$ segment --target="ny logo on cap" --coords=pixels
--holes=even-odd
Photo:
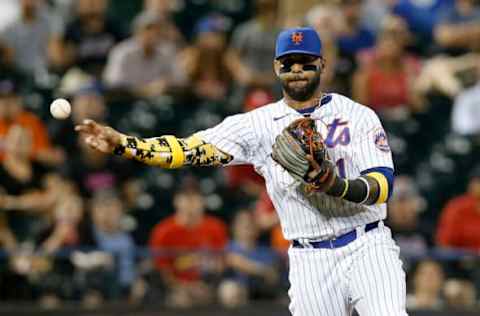
[[[293,34],[292,32],[291,38],[292,42],[296,45],[298,45],[302,42],[304,37],[302,32],[294,32]]]

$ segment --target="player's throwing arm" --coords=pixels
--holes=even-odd
[[[204,142],[198,137],[194,135],[184,139],[175,138],[175,136],[169,135],[148,139],[144,139],[125,135],[108,126],[102,125],[92,120],[86,120],[81,124],[76,126],[75,130],[83,134],[85,142],[91,147],[104,153],[120,155],[126,158],[133,159],[151,165],[169,169],[179,168],[186,165],[205,166],[218,166],[230,162],[233,157],[228,154],[223,152],[212,145]]]

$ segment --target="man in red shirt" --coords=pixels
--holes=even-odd
[[[154,263],[160,273],[163,281],[170,290],[167,301],[170,305],[186,307],[209,302],[212,298],[214,291],[201,279],[205,275],[219,274],[223,270],[222,258],[219,254],[211,253],[223,250],[228,240],[227,227],[222,221],[212,216],[204,215],[205,203],[204,198],[200,192],[194,189],[176,192],[173,200],[175,211],[173,215],[163,220],[154,227],[151,233],[149,244],[155,256]]]
[[[472,172],[466,193],[449,201],[442,212],[437,231],[437,244],[444,247],[459,248],[469,250],[480,250],[480,164]]]

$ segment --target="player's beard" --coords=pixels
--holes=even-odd
[[[292,99],[296,101],[307,101],[313,96],[320,84],[321,71],[316,71],[314,77],[308,80],[307,84],[302,87],[293,87],[289,86],[289,84],[293,78],[286,78],[281,80],[282,87],[286,94]],[[305,77],[301,79],[306,79]]]

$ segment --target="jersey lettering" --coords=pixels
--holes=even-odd
[[[349,144],[351,140],[350,134],[350,130],[348,126],[348,121],[343,121],[337,118],[332,123],[328,125],[328,133],[325,142],[328,148],[333,148],[337,146],[337,145],[341,145],[345,146]]]

